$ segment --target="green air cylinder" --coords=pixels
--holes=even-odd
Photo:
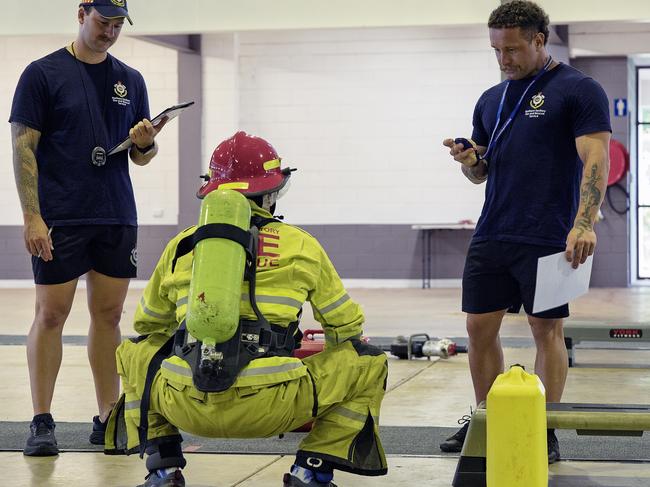
[[[194,249],[193,264],[187,308],[186,325],[190,334],[207,345],[213,345],[225,342],[233,336],[238,328],[241,293],[246,257],[244,248],[238,243],[232,240],[221,238],[208,238],[200,241]],[[249,230],[251,215],[250,205],[244,195],[234,190],[215,190],[206,195],[202,202],[198,226],[214,223],[221,223],[233,225],[245,231]]]

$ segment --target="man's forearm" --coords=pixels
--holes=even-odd
[[[15,122],[11,124],[12,134],[13,156],[13,162],[16,185],[24,217],[27,218],[31,215],[40,215],[40,206],[38,192],[38,168],[35,154],[37,145],[40,138],[40,132]]]
[[[579,229],[586,230],[592,230],[601,204],[603,200],[607,185],[607,177],[609,169],[608,160],[601,160],[589,161],[585,163],[580,189],[580,202],[577,214],[574,222],[574,226]]]
[[[486,181],[487,177],[487,166],[485,162],[481,160],[474,166],[470,167],[461,163],[461,169],[463,173],[469,180],[475,184],[480,184]]]

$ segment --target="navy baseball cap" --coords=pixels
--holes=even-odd
[[[111,19],[116,18],[126,18],[132,26],[133,23],[130,17],[129,17],[126,0],[82,0],[78,7],[94,7],[102,17]]]

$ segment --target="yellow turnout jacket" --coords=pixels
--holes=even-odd
[[[364,316],[360,306],[349,297],[331,261],[316,239],[302,229],[280,222],[272,222],[260,229],[259,235],[256,282],[256,299],[259,309],[270,323],[286,327],[295,320],[304,302],[310,301],[314,318],[322,324],[327,347],[335,346],[349,339],[361,337]],[[189,253],[179,258],[172,273],[172,263],[178,243],[197,229],[193,226],[180,233],[168,243],[149,281],[136,311],[134,327],[139,334],[161,333],[171,336],[186,316],[193,255]],[[235,387],[258,386],[291,380],[306,374],[306,369],[300,360],[292,357],[268,357],[254,360],[240,372]],[[178,357],[171,357],[162,364],[161,373],[169,378],[191,385],[190,365]],[[256,319],[249,301],[248,282],[243,282],[241,290],[240,317],[252,320]],[[253,214],[270,219],[270,214],[249,200]]]

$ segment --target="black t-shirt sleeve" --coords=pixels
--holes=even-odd
[[[35,63],[31,63],[24,71],[19,80],[15,91],[10,115],[9,122],[17,122],[39,131],[43,132],[47,113],[48,100],[47,83],[44,73]]]
[[[489,135],[483,123],[482,114],[484,107],[485,97],[485,93],[478,101],[475,106],[473,116],[473,126],[472,139],[477,145],[487,147],[489,143]]]
[[[140,98],[139,102],[138,113],[136,117],[136,123],[144,119],[145,118],[151,120],[147,88],[144,79],[140,73],[138,73],[140,88],[138,91],[140,94]]]
[[[609,104],[607,96],[601,85],[591,78],[584,78],[577,83],[573,94],[572,121],[574,136],[577,137],[591,133],[607,131],[611,132],[611,128],[609,110]]]

